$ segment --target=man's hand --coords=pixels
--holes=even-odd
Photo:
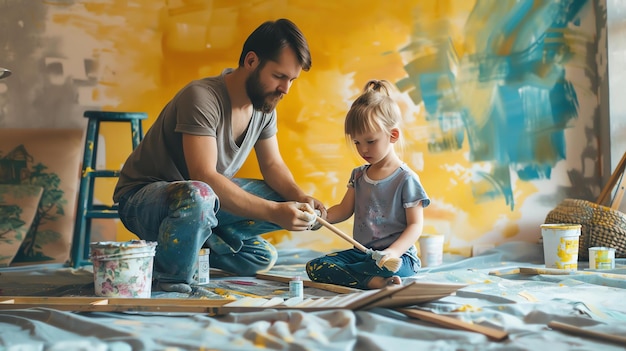
[[[305,196],[301,201],[305,203],[314,210],[310,213],[308,208],[304,210],[311,215],[308,230],[316,230],[320,229],[322,225],[316,220],[318,216],[324,218],[327,216],[327,211],[325,207],[322,202],[314,198],[309,196]]]
[[[318,220],[317,222],[317,217],[320,216],[321,218],[321,213],[318,209],[314,210],[315,214],[315,216],[309,223],[309,228],[307,229],[315,231],[321,228],[322,226],[322,225]]]
[[[327,211],[325,207],[322,202],[310,196],[306,196],[299,200],[299,202],[300,202],[308,204],[313,210],[315,210],[319,211],[319,216],[326,219]]]
[[[309,227],[315,220],[317,218],[313,209],[309,204],[298,202],[278,202],[275,212],[275,217],[273,222],[285,229],[288,230],[300,231],[307,230]]]

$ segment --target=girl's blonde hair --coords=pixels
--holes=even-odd
[[[393,128],[399,128],[402,119],[400,109],[398,105],[391,96],[393,86],[386,80],[370,80],[366,84],[361,95],[353,102],[345,120],[344,130],[346,137],[352,137],[358,134],[380,131],[390,134]]]

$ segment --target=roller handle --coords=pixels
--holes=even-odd
[[[349,236],[333,225],[328,222],[324,219],[318,216],[317,221],[323,225],[325,227],[329,229],[341,237],[345,240],[352,244],[357,248],[363,252],[366,253],[368,249],[350,236]]]

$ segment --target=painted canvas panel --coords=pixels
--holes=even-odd
[[[44,187],[32,185],[0,185],[0,267],[4,267],[9,266],[17,253],[31,226],[36,214]]]
[[[82,130],[70,129],[0,129],[0,184],[37,186],[43,188],[40,202],[29,230],[13,261],[13,265],[40,263],[64,263],[68,258],[75,216],[75,208],[82,151]]]
[[[302,0],[232,1],[132,1],[132,5],[112,0],[26,2],[15,0],[1,3],[0,29],[15,34],[7,39],[4,67],[13,68],[14,75],[0,81],[0,85],[0,127],[32,123],[43,125],[82,125],[81,110],[95,107],[125,111],[146,111],[151,118],[143,126],[147,128],[178,89],[191,80],[221,73],[223,68],[236,66],[245,37],[263,21],[285,17],[294,21],[306,35],[311,49],[313,69],[300,75],[278,107],[278,136],[284,157],[302,188],[329,206],[341,201],[351,169],[361,163],[345,142],[342,122],[352,101],[369,78],[388,79],[400,89],[399,99],[404,115],[402,159],[418,173],[433,202],[425,211],[425,233],[446,235],[446,251],[468,253],[473,245],[498,244],[513,240],[536,241],[540,236],[539,226],[549,211],[565,197],[592,199],[599,193],[600,124],[604,123],[599,89],[606,60],[606,1],[576,0],[515,1],[469,0],[403,0],[399,1],[355,0],[310,2]],[[287,246],[304,246],[326,251],[346,245],[331,234],[322,230],[312,233],[271,233],[272,242]],[[116,169],[123,163],[130,149],[124,130],[113,128],[101,130],[106,143],[106,168]],[[255,178],[260,175],[253,156],[238,175]],[[96,191],[97,201],[110,202],[113,185]],[[119,239],[128,240],[130,235],[118,222]],[[352,232],[350,220],[338,225],[345,232]],[[49,120],[39,118],[47,113]]]

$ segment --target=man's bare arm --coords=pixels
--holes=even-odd
[[[191,179],[205,182],[212,188],[220,200],[220,208],[229,212],[244,217],[268,221],[274,223],[288,230],[305,230],[308,226],[308,217],[301,212],[294,203],[280,203],[260,198],[243,190],[230,180],[217,171],[217,144],[214,137],[183,134],[183,149],[188,170]]]
[[[307,203],[314,209],[318,209],[325,219],[326,210],[323,204],[318,200],[306,194],[297,184],[290,170],[284,161],[280,152],[276,136],[257,141],[255,148],[260,169],[266,183],[277,192],[285,199]]]

